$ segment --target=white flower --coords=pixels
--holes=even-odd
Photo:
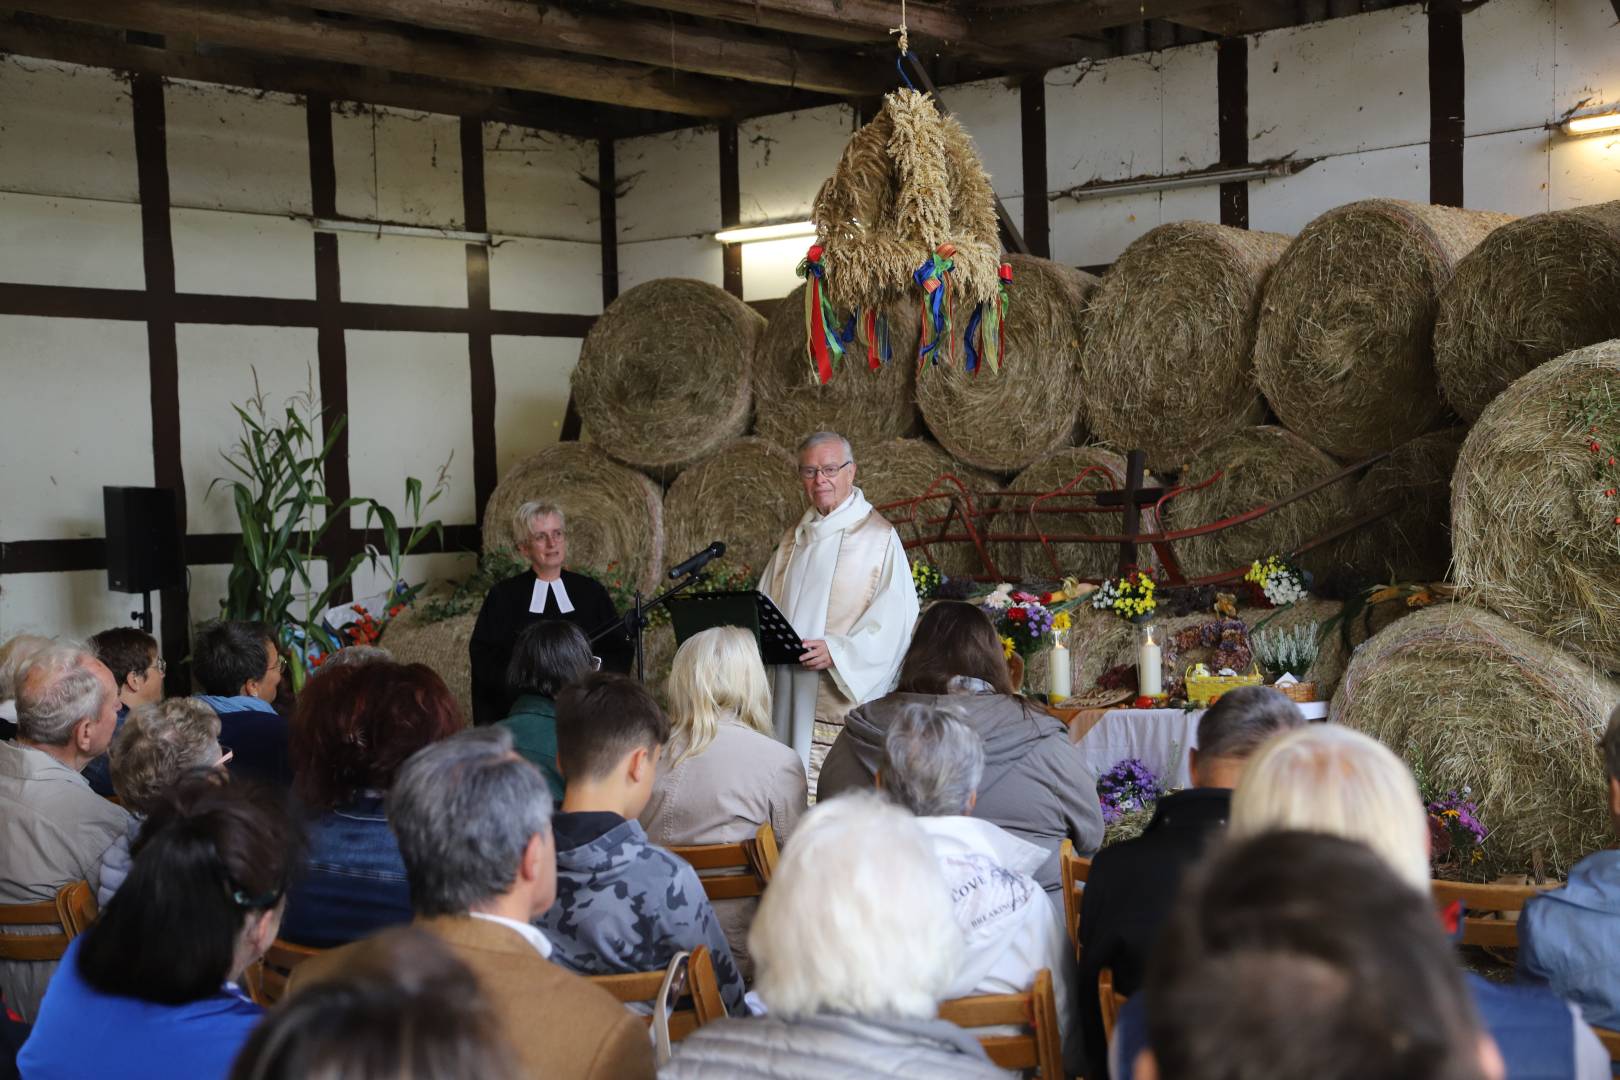
[[[997,585],[995,589],[983,601],[984,605],[998,610],[1007,608],[1011,603],[1011,593],[1014,587],[1012,584],[1003,582]]]

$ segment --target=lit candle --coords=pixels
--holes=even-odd
[[[1141,643],[1138,659],[1138,673],[1139,695],[1155,697],[1162,695],[1162,654],[1161,647],[1153,637],[1147,636]]]
[[[1071,672],[1069,651],[1060,638],[1050,651],[1048,678],[1048,703],[1056,704],[1071,696]]]

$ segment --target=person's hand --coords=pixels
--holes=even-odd
[[[810,671],[823,671],[833,666],[826,640],[807,640],[803,642],[804,649],[800,661],[801,666]]]

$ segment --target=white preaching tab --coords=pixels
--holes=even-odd
[[[533,590],[529,612],[539,614],[545,610],[547,596],[549,592],[555,599],[557,611],[561,614],[571,613],[574,609],[565,587],[561,579],[549,582],[537,578]]]

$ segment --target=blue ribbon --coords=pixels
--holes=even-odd
[[[929,293],[926,289],[926,282],[934,276],[935,260],[931,258],[914,272],[914,283],[924,290],[929,313],[933,323],[933,340],[919,349],[919,361],[929,359],[931,354],[937,354],[932,358],[938,363],[937,353],[943,336],[944,312],[943,306],[945,286],[943,280],[938,280],[939,287]]]
[[[971,373],[976,372],[979,366],[979,355],[974,343],[981,320],[984,305],[980,304],[975,306],[964,335],[964,343],[966,354],[966,372]]]

